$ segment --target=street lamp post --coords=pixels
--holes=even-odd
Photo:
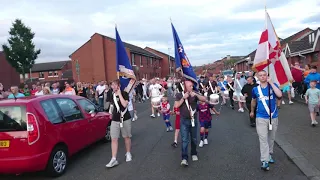
[[[171,48],[168,48],[168,56],[169,70],[169,75],[171,76],[172,75],[171,68],[171,64],[170,51]]]

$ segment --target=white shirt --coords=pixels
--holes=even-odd
[[[152,97],[156,97],[159,96],[162,88],[163,87],[159,84],[151,84],[149,87],[149,91],[151,91],[151,95]]]
[[[128,111],[133,111],[134,110],[133,107],[132,98],[133,100],[133,91],[131,91],[129,95],[128,109]]]
[[[101,93],[102,95],[102,93],[105,89],[105,85],[100,86],[102,85],[98,85],[96,88],[97,93],[98,91],[98,97]],[[103,98],[103,96],[101,96],[98,98]]]
[[[59,89],[58,88],[56,89],[52,89],[52,94],[56,94],[55,95],[59,94]]]
[[[35,96],[44,95],[43,92],[43,91],[38,92],[38,90],[35,94]]]

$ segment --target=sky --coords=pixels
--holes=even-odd
[[[244,56],[256,49],[262,31],[264,27],[264,13],[265,1],[268,11],[277,33],[280,38],[285,38],[307,27],[314,29],[320,27],[320,0],[315,0],[196,0],[93,0],[89,1],[83,0],[56,0],[52,1],[46,0],[22,0],[8,1],[0,0],[1,7],[0,16],[0,44],[6,43],[12,23],[16,18],[20,19],[35,32],[34,44],[41,49],[41,53],[36,61],[37,63],[55,61],[67,60],[71,54],[88,40],[96,32],[111,37],[115,37],[115,24],[116,24],[122,40],[143,48],[147,46],[174,56],[173,39],[170,23],[170,17],[176,29],[191,63],[195,66],[210,63],[228,55],[235,56]]]

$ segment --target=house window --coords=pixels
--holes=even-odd
[[[131,63],[134,67],[135,63],[135,58],[134,54],[131,54]]]
[[[154,59],[150,58],[150,63],[151,67],[153,64],[153,60]]]
[[[143,67],[142,60],[142,56],[140,56],[140,67]]]
[[[49,71],[48,74],[49,77],[52,77],[53,75],[53,71]]]
[[[314,53],[312,56],[312,60],[310,61],[314,62],[317,62],[318,60],[318,53]]]
[[[39,72],[39,78],[44,78],[44,72]]]
[[[58,75],[58,71],[55,71],[54,74],[55,77],[59,76]]]

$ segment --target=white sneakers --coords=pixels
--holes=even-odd
[[[192,161],[198,161],[198,159],[197,155],[192,155]]]
[[[118,160],[117,162],[116,158],[112,158],[108,164],[106,166],[107,168],[111,168],[116,166],[119,165]],[[128,152],[125,154],[126,158],[126,162],[128,162],[132,161],[132,156],[130,152]]]
[[[119,164],[117,160],[115,159],[117,158],[112,158],[108,164],[106,166],[107,168],[111,168],[118,165]]]
[[[289,101],[289,104],[293,104],[293,102],[291,101]],[[283,106],[285,103],[283,100],[282,102]]]
[[[153,114],[149,115],[153,118],[155,118],[155,115]]]
[[[181,161],[181,166],[187,167],[188,165],[188,161],[184,159]],[[192,155],[192,161],[198,161],[198,159],[197,155]]]
[[[205,145],[208,145],[208,140],[206,139],[205,138],[203,142],[202,139],[199,144],[199,148],[200,146],[201,148]]]
[[[160,117],[160,113],[158,111],[157,116]]]
[[[238,112],[239,112],[243,113],[244,111],[244,109],[243,108],[239,108]]]

